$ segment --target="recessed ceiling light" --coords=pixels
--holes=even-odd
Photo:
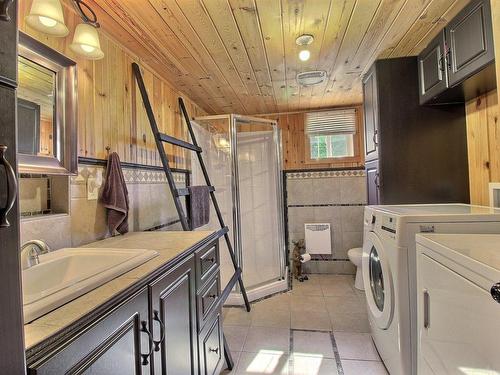
[[[299,58],[301,61],[305,61],[309,60],[310,56],[310,51],[308,50],[301,50],[299,54]]]
[[[314,41],[314,39],[313,35],[308,34],[304,34],[297,37],[296,42],[296,44],[300,46],[309,45]]]

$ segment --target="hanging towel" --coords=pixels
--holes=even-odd
[[[210,206],[209,195],[210,191],[208,186],[188,186],[190,201],[190,208],[191,228],[192,230],[196,228],[200,227],[209,223],[210,213]]]
[[[107,221],[109,230],[111,235],[115,234],[115,229],[119,234],[124,234],[128,232],[128,215],[129,205],[128,192],[122,171],[119,157],[117,153],[114,152],[109,155],[106,170],[106,179],[101,194],[101,202],[107,210]]]

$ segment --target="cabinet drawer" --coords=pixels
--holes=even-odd
[[[200,330],[204,326],[207,319],[217,304],[219,300],[220,294],[220,275],[218,271],[214,276],[207,284],[198,295],[198,299],[197,303],[198,309],[198,319]]]
[[[223,362],[222,354],[223,352],[223,341],[221,316],[219,312],[215,317],[215,318],[200,335],[200,349],[201,353],[200,364],[200,375],[213,375],[219,373]]]
[[[196,277],[198,291],[202,287],[212,275],[218,270],[219,264],[219,255],[218,242],[209,245],[205,248],[198,251],[196,255]]]

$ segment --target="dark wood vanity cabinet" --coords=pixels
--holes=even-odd
[[[152,311],[151,323],[155,339],[155,345],[153,362],[154,374],[183,375],[194,375],[198,373],[198,365],[196,319],[196,292],[194,258],[190,258],[157,280],[149,286]]]
[[[438,104],[462,102],[495,88],[493,29],[490,4],[490,0],[473,0],[458,14],[418,56],[418,70],[420,103]]]
[[[134,375],[214,375],[220,373],[224,362],[220,291],[219,250],[217,241],[212,241],[160,272],[137,291],[115,305],[111,300],[105,312],[94,319],[87,317],[81,324],[81,328],[75,328],[73,332],[52,343],[46,342],[47,348],[38,353],[36,360],[28,358],[28,373],[38,375],[79,374],[103,375],[107,374]]]
[[[149,361],[150,341],[150,334],[148,328],[148,290],[144,288],[113,309],[106,315],[84,328],[76,336],[68,337],[65,342],[55,346],[53,355],[48,359],[44,357],[29,366],[28,374],[40,375],[71,374],[110,374],[137,375],[150,373]]]

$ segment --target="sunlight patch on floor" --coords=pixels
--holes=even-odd
[[[247,373],[262,374],[274,374],[280,364],[280,359],[284,356],[284,352],[282,351],[264,350],[260,350],[246,369]]]
[[[318,375],[320,371],[322,360],[323,362],[323,355],[319,354],[294,352],[293,357],[293,361],[294,375]]]

